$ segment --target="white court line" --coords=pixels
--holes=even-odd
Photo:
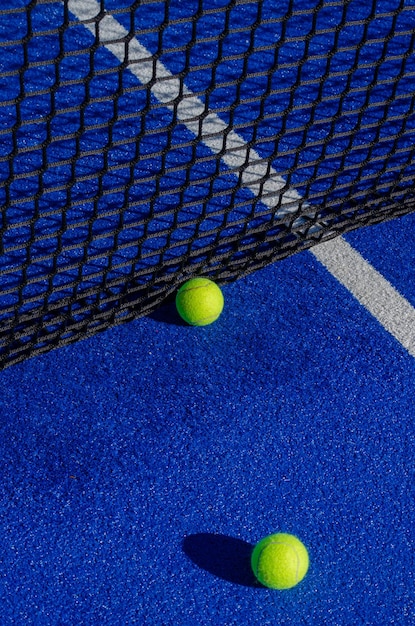
[[[207,112],[204,102],[183,84],[182,80],[174,75],[159,61],[154,59],[151,53],[135,37],[126,43],[125,39],[130,34],[111,14],[104,14],[98,22],[94,21],[101,11],[100,4],[95,0],[69,0],[68,8],[95,37],[97,28],[100,42],[122,63],[128,58],[128,70],[144,85],[154,81],[150,89],[154,97],[169,109],[175,111],[177,118],[194,136],[199,138],[215,154],[223,152],[222,161],[238,175],[240,171],[241,185],[251,190],[254,195],[260,197],[262,203],[271,208],[280,210],[283,204],[286,208],[285,213],[292,213],[298,209],[301,196],[296,190],[287,188],[287,182],[253,149],[248,147],[244,139],[240,136],[215,114]],[[181,101],[176,105],[176,100],[180,95]]]
[[[251,148],[247,146],[244,140],[214,113],[208,113],[202,100],[195,95],[159,61],[154,59],[149,51],[135,38],[127,40],[128,32],[111,14],[103,13],[98,22],[94,19],[101,13],[101,7],[97,0],[69,0],[68,9],[94,36],[98,35],[100,41],[121,63],[128,59],[129,69],[144,86],[154,80],[151,90],[153,96],[171,110],[176,110],[177,119],[217,155],[226,149],[221,158],[228,167],[241,177],[241,184],[247,188],[267,206],[283,214],[294,212],[298,209],[302,196],[294,189],[287,189],[285,180]],[[340,236],[313,247],[310,251],[382,325],[392,335],[415,357],[415,308],[376,270],[353,248]],[[179,95],[181,99],[177,106],[174,102]]]
[[[341,236],[313,247],[310,251],[355,297],[382,325],[390,334],[394,336],[411,355],[415,358],[415,308],[370,264]]]

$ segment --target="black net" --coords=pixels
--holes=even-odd
[[[184,280],[195,275],[209,276],[220,283],[233,280],[281,258],[352,229],[415,210],[414,177],[415,171],[414,62],[415,8],[403,0],[356,1],[264,0],[112,0],[5,0],[0,7],[0,167],[1,184],[0,319],[0,362],[3,367],[152,311],[171,295]]]

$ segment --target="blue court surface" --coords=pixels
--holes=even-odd
[[[306,251],[225,287],[226,308],[218,322],[204,329],[182,326],[170,306],[148,317],[12,367],[1,373],[1,600],[3,624],[247,624],[339,624],[344,625],[411,624],[414,617],[414,392],[415,359]],[[285,592],[267,590],[254,584],[248,558],[255,541],[279,529],[299,535],[310,551],[310,571],[300,586]],[[413,287],[414,249],[408,233],[415,227],[413,215],[363,230],[350,239],[387,274],[399,276],[399,289],[415,305]]]
[[[180,322],[172,301],[147,316],[13,366],[0,373],[0,624],[152,626],[409,626],[415,622],[415,248],[413,240],[414,213],[364,228],[289,257],[224,286],[225,308],[217,323],[197,329]],[[414,143],[415,115],[402,124],[415,71],[415,56],[409,56],[398,86],[390,81],[396,68],[392,52],[414,39],[415,8],[391,17],[396,7],[411,7],[410,1],[323,2],[314,37],[307,41],[310,24],[300,13],[318,3],[303,0],[295,4],[299,17],[284,24],[275,19],[276,8],[285,2],[264,2],[260,28],[254,2],[238,2],[228,18],[236,35],[223,39],[223,61],[211,72],[217,34],[224,31],[224,0],[211,0],[188,68],[181,66],[191,27],[188,17],[197,12],[200,2],[143,3],[136,15],[142,48],[131,49],[133,55],[158,49],[154,27],[165,20],[167,3],[172,26],[163,30],[165,54],[157,70],[169,87],[152,89],[153,117],[146,115],[146,129],[140,129],[141,112],[148,107],[148,90],[136,91],[137,81],[146,84],[146,57],[136,58],[137,73],[125,69],[124,84],[133,88],[116,97],[119,60],[116,35],[129,26],[130,0],[105,1],[110,21],[103,23],[103,46],[94,52],[98,75],[88,78],[89,17],[97,10],[94,0],[69,1],[73,25],[62,34],[59,27],[64,17],[61,2],[39,3],[33,15],[35,28],[51,32],[26,46],[31,59],[40,60],[25,77],[27,87],[21,103],[21,159],[15,159],[15,227],[6,231],[0,270],[10,270],[8,289],[23,278],[18,244],[27,236],[21,218],[37,215],[36,227],[42,234],[27,285],[36,299],[41,258],[59,242],[67,247],[59,287],[63,293],[76,274],[75,262],[87,252],[92,260],[84,263],[84,288],[93,286],[97,269],[115,242],[99,234],[116,225],[119,205],[126,202],[120,259],[111,259],[118,274],[143,228],[139,219],[151,208],[154,227],[142,256],[143,272],[151,260],[151,249],[169,236],[168,202],[183,203],[183,228],[170,243],[178,251],[205,191],[202,184],[188,186],[188,197],[175,198],[177,165],[191,158],[195,149],[200,157],[199,181],[214,169],[212,127],[231,123],[234,142],[250,142],[300,196],[304,191],[318,203],[325,193],[339,201],[350,185],[362,160],[367,162],[368,178],[360,181],[363,190],[379,167],[385,191],[392,185],[404,201],[415,172],[415,160],[408,162],[403,182],[392,178],[396,161]],[[296,588],[284,592],[262,588],[254,579],[248,562],[254,545],[265,535],[280,531],[296,534],[309,549],[310,570]],[[313,177],[316,141],[323,136],[343,88],[337,70],[352,62],[350,51],[363,37],[363,21],[375,5],[379,16],[366,31],[372,43],[363,50],[360,71],[354,67],[349,114],[334,128],[324,164],[328,173],[343,153],[342,175]],[[239,231],[242,213],[251,211],[253,183],[226,195],[238,157],[225,162],[211,206],[206,208],[205,246],[228,201],[228,235]],[[292,29],[292,45],[282,49],[274,96],[256,137],[249,136],[252,122],[260,113],[251,100],[273,61],[270,49],[285,27]],[[266,137],[276,134],[281,118],[271,115],[287,106],[284,88],[297,80],[285,64],[306,54],[313,60],[301,70],[310,77],[308,89],[298,90],[278,157]],[[177,87],[174,77],[185,71],[190,107],[195,113],[208,96],[212,117],[197,146],[188,106],[175,121],[169,101]],[[357,108],[363,106],[374,61],[385,53],[381,39],[390,29],[390,65],[382,64],[363,127],[356,132]],[[2,86],[4,102],[18,98],[21,86],[12,64],[21,65],[22,46],[0,48],[0,65],[10,68],[11,78]],[[63,114],[48,119],[57,41],[64,36],[67,55],[63,82],[52,98]],[[0,41],[7,39],[7,28],[23,39],[23,9],[28,1],[4,2],[11,13],[0,22]],[[95,177],[105,191],[92,247],[85,252],[88,219],[95,210]],[[295,128],[305,124],[315,98],[322,100],[300,163],[295,148],[302,140]],[[2,115],[0,180],[7,181],[8,137],[16,120]],[[327,95],[318,92],[317,81],[335,44],[340,53],[330,56],[333,82]],[[376,134],[385,102],[393,98],[397,109],[386,125],[387,137]],[[76,175],[71,191],[73,208],[62,231],[60,208],[69,200],[62,186]],[[39,186],[39,169],[45,157],[50,165],[41,175],[44,194],[34,208],[25,198]],[[251,68],[243,68],[242,53],[253,35],[259,50]],[[129,185],[136,135],[144,132],[142,159],[135,161],[134,185]],[[84,135],[79,140],[77,111],[85,96],[84,77],[90,97],[83,111]],[[252,78],[242,82],[235,109],[234,78],[246,70]],[[332,27],[347,19],[351,24],[335,42]],[[81,150],[87,154],[72,172],[69,157]],[[162,152],[167,137],[174,142],[169,156]],[[354,261],[343,267],[339,248]],[[352,140],[362,151],[344,152]],[[45,131],[53,133],[54,141],[44,145]],[[6,294],[0,302],[5,311],[11,302]],[[120,122],[112,125],[115,101]],[[106,150],[110,131],[114,149]],[[154,204],[155,184],[161,196]]]

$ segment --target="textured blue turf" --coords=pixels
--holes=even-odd
[[[349,242],[388,279],[405,298],[415,307],[415,249],[411,242],[411,233],[415,233],[415,214],[409,214],[398,220],[379,225],[376,231],[376,238],[369,237],[365,229],[359,230],[349,233],[346,237]]]
[[[7,271],[7,283],[1,291],[0,311],[17,303],[17,287],[27,280],[25,295],[35,298],[22,310],[39,307],[50,286],[43,278],[46,273],[61,270],[54,282],[55,296],[66,297],[76,281],[80,293],[90,293],[100,282],[104,270],[108,282],[125,279],[125,275],[146,276],[166,246],[165,263],[187,250],[189,238],[198,232],[194,248],[217,244],[217,227],[221,227],[221,239],[245,232],[245,221],[249,216],[251,229],[269,220],[269,212],[252,220],[252,192],[245,188],[234,190],[236,178],[223,163],[221,176],[210,182],[217,169],[216,159],[202,141],[193,145],[194,135],[174,118],[173,110],[160,104],[127,68],[120,73],[120,61],[103,45],[93,50],[93,77],[90,64],[94,36],[74,18],[71,27],[63,30],[65,15],[61,1],[37,5],[31,12],[31,25],[38,35],[25,41],[27,26],[21,0],[12,0],[0,28],[0,67],[10,74],[1,83],[0,156],[0,183],[16,176],[9,188],[7,226],[3,235],[4,252],[0,258],[0,271]],[[405,175],[409,180],[415,173],[407,152],[413,147],[414,118],[404,118],[413,103],[412,90],[415,56],[409,54],[403,68],[398,54],[410,49],[415,25],[415,11],[406,10],[394,18],[393,11],[402,6],[402,0],[330,2],[312,17],[315,0],[293,2],[295,16],[283,22],[288,6],[285,2],[276,13],[274,0],[243,2],[226,11],[229,1],[211,0],[202,4],[205,12],[194,33],[190,16],[198,13],[199,1],[171,0],[167,3],[143,3],[135,12],[134,26],[150,56],[161,47],[160,62],[189,88],[247,142],[252,142],[261,158],[272,160],[272,167],[302,194],[307,187],[310,205],[346,197],[359,175],[355,193],[367,193],[378,174],[377,186],[387,194],[393,184],[396,202],[409,184],[398,180],[396,170],[407,160]],[[107,0],[104,7],[128,30],[131,26],[130,1]],[[26,243],[32,236],[37,238],[30,248],[31,267],[25,268]],[[62,45],[65,52],[57,74],[54,62]],[[251,44],[257,49],[247,63],[243,55]],[[18,150],[11,171],[8,157],[13,147]],[[24,73],[23,88],[19,71],[27,61],[32,65]],[[199,161],[189,172],[184,166],[196,157]],[[6,185],[0,185],[0,202],[6,199]],[[375,17],[367,26],[363,23],[375,7]],[[137,242],[142,240],[141,257],[137,260]],[[70,159],[83,151],[74,168]],[[98,190],[105,192],[96,205]],[[205,216],[201,227],[196,226],[201,215]],[[181,190],[188,177],[192,184]],[[183,64],[189,49],[189,65]],[[84,262],[81,278],[78,264]],[[52,256],[59,247],[65,252]]]
[[[218,626],[408,626],[415,621],[414,495],[414,359],[306,252],[225,287],[226,306],[220,321],[207,328],[190,328],[180,323],[171,304],[144,319],[13,367],[0,374],[0,624],[5,625]],[[272,592],[254,584],[248,559],[255,541],[278,530],[296,533],[309,548],[311,565],[304,583],[287,593]],[[410,217],[350,234],[347,238],[414,304],[414,247],[407,232],[413,232],[414,217]],[[104,48],[96,54],[97,67],[108,72],[91,81],[92,97],[108,96],[108,103],[92,103],[85,111],[86,125],[99,118],[102,126],[85,135],[83,149],[97,148],[96,157],[79,162],[77,176],[102,167],[101,149],[108,139],[104,125],[111,118],[118,63]],[[121,144],[107,155],[109,164],[117,162],[121,167],[102,181],[108,190],[124,183],[146,97],[128,91],[118,100],[119,112],[138,111],[136,122],[117,125],[113,136]],[[16,174],[32,173],[41,161],[45,124],[31,125],[51,105],[47,94],[23,100],[20,146],[28,148],[16,165]],[[36,257],[56,248],[63,194],[56,191],[40,200],[38,230],[48,236],[30,251]],[[91,35],[81,25],[64,34],[66,49],[86,52],[66,59],[65,77],[80,79],[88,69]],[[29,42],[30,59],[42,61],[25,78],[28,86],[55,80],[49,60],[56,56],[56,37]],[[123,258],[143,231],[133,225],[149,207],[138,202],[152,194],[152,180],[131,189],[132,208],[127,211]],[[120,198],[116,193],[105,196],[102,219],[96,219],[91,255],[110,249],[114,241],[99,237],[101,230],[116,227]],[[61,159],[74,155],[75,140],[48,145],[48,158],[59,163],[44,174],[45,189],[73,175]],[[376,169],[390,146],[387,141],[375,141],[378,118],[372,109],[366,130],[353,136]],[[96,187],[80,180],[72,189],[73,208],[67,215],[68,227],[90,217]],[[197,8],[199,2],[170,2],[175,27],[165,30],[165,47],[189,41],[189,24],[179,19]],[[366,93],[368,75],[364,69],[356,71],[349,127],[339,128],[332,156],[348,142],[362,94]],[[287,121],[291,149],[303,139],[294,130],[307,120],[307,107],[318,94],[306,88],[297,92],[296,108]],[[34,208],[23,201],[39,181],[28,175],[15,184],[16,222],[31,217]],[[348,4],[356,24],[344,33],[343,49],[356,44],[372,2]],[[303,66],[304,75],[319,76],[333,42],[323,34],[313,40],[311,54],[323,56]],[[53,1],[36,7],[33,26],[48,29],[59,25],[62,6]],[[310,173],[307,163],[315,159],[312,144],[326,126],[310,127],[310,144],[291,180],[300,187]],[[387,15],[369,29],[372,57],[361,60],[363,65],[382,55],[380,38],[393,24]],[[82,257],[87,225],[64,232],[74,246],[61,261],[70,265]],[[191,157],[190,134],[180,126],[167,166]],[[295,41],[281,53],[287,62],[305,51],[304,23],[290,21]],[[249,140],[251,123],[258,111],[247,103],[234,112],[238,131]],[[225,116],[235,95],[231,87],[214,89],[209,100]],[[398,22],[389,46],[407,45],[415,14],[407,12],[408,23]],[[259,153],[269,157],[268,135],[278,131],[278,119],[268,120],[259,128]],[[317,28],[328,27],[342,15],[342,2],[328,2]],[[209,214],[212,227],[219,211],[229,200],[223,175]],[[79,106],[83,93],[77,88],[57,92],[56,103],[62,107]],[[240,3],[235,18],[248,31],[255,20],[254,3]],[[208,70],[188,74],[189,88],[203,92],[212,80]],[[54,137],[77,128],[69,112],[54,119]],[[161,162],[150,156],[137,164],[136,179],[158,171]],[[169,123],[171,112],[160,110],[146,121],[152,131]],[[193,50],[192,63],[210,62],[211,47],[202,43]],[[2,49],[0,63],[12,70],[22,50]],[[218,84],[226,82],[241,67],[231,63],[218,67]],[[28,238],[27,227],[5,233],[5,247]],[[270,44],[277,35],[275,21],[258,31],[258,40]],[[410,57],[399,87],[406,92],[413,79],[414,59]],[[241,36],[225,42],[226,53],[242,52],[247,40]],[[224,25],[212,11],[198,37]],[[2,269],[22,263],[17,250],[1,258]],[[240,89],[247,99],[263,81],[258,75]],[[404,99],[397,98],[392,127],[399,131]],[[332,60],[334,71],[351,62],[346,49]],[[333,101],[325,93],[318,115],[333,115]],[[276,96],[269,103],[269,115],[286,107],[286,98]],[[14,121],[5,116],[0,121],[5,146]],[[16,98],[20,83],[11,79],[1,93]],[[173,71],[180,71],[180,54],[161,59]],[[285,68],[274,80],[292,85],[297,78]],[[273,163],[282,173],[293,164],[288,154]],[[19,17],[2,28],[23,37]],[[387,0],[376,4],[386,14],[403,2]],[[109,11],[127,8],[132,1],[105,2]],[[386,81],[383,93],[371,92],[372,103],[392,95]],[[341,180],[346,186],[357,164],[350,161]],[[164,19],[163,4],[150,17],[156,25]],[[60,275],[62,291],[77,270]],[[258,56],[250,70],[264,69],[264,56]],[[86,281],[97,267],[97,261],[85,265]],[[142,145],[149,155],[155,150],[149,135]],[[265,17],[272,18],[273,2],[264,2]],[[169,226],[167,217],[153,223],[155,230]],[[142,39],[151,51],[155,43],[150,32]],[[208,0],[212,8],[224,7],[228,0]],[[242,189],[237,198],[243,205],[251,193]],[[28,272],[47,270],[40,260]],[[127,12],[117,14],[117,20],[128,25]],[[212,160],[199,164],[207,176]],[[164,191],[178,182],[167,176]],[[300,0],[297,10],[317,4]],[[401,135],[398,147],[404,149],[409,138]],[[136,80],[125,71],[125,87]],[[209,150],[200,144],[197,155],[206,156]],[[188,211],[198,213],[197,196]],[[155,233],[146,245],[160,245]],[[32,152],[27,142],[29,135],[36,142]],[[333,93],[344,87],[333,81]],[[18,271],[9,280],[21,281]],[[9,174],[0,166],[2,180]]]
[[[190,626],[195,624],[252,625],[274,624],[364,625],[409,624],[414,614],[414,408],[415,365],[413,360],[308,253],[302,253],[225,288],[226,308],[218,323],[202,329],[183,326],[170,306],[147,318],[11,368],[1,374],[1,470],[0,567],[2,624],[128,624]],[[249,568],[249,555],[254,543],[265,534],[280,530],[297,533],[309,548],[312,567],[300,586],[284,594],[255,586]],[[365,230],[372,251],[382,255],[387,224]]]

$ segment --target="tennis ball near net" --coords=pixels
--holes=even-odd
[[[293,535],[285,533],[276,533],[268,536],[261,540],[255,547],[251,556],[251,564],[254,575],[262,585],[271,588],[281,590],[292,588],[300,582],[305,576],[308,570],[309,564],[309,558],[307,550],[303,543],[299,539]]]
[[[215,321],[220,315],[224,306],[224,298],[221,290],[212,280],[202,277],[193,278],[184,283],[179,289],[176,296],[176,307],[179,314],[188,324],[195,326],[203,326],[208,325]]]

